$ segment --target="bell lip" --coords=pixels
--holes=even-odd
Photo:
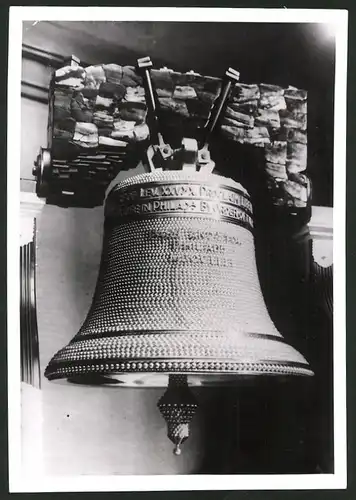
[[[47,368],[45,375],[49,381],[61,384],[66,383],[77,385],[117,388],[154,388],[167,387],[169,376],[178,374],[187,376],[188,386],[195,387],[227,387],[239,385],[245,381],[250,381],[257,378],[287,380],[298,378],[313,377],[314,373],[307,365],[303,365],[304,368],[300,367],[286,371],[269,371],[258,369],[248,371],[242,368],[240,370],[220,372],[196,371],[195,372],[182,370],[176,371],[167,371],[161,372],[151,371],[129,372],[121,371],[73,374],[53,372],[49,374]]]
[[[314,374],[306,359],[292,346],[287,343],[288,350],[283,356],[271,357],[271,353],[266,352],[264,356],[251,357],[245,353],[243,347],[241,352],[230,352],[219,356],[215,354],[208,356],[203,351],[198,355],[192,352],[189,356],[141,356],[132,355],[128,357],[117,356],[109,358],[105,357],[91,358],[88,353],[81,359],[75,352],[73,357],[61,358],[66,349],[77,341],[86,339],[78,338],[56,354],[49,363],[45,371],[45,376],[50,380],[68,378],[95,380],[99,377],[106,377],[111,385],[125,385],[114,381],[123,379],[125,384],[131,378],[142,378],[150,376],[166,376],[170,374],[188,374],[192,380],[194,376],[212,381],[212,377],[226,378],[247,375],[247,376],[302,375],[310,376]],[[262,340],[273,340],[286,345],[285,339],[280,336],[249,332],[247,336]],[[209,335],[221,334],[223,338],[226,332],[215,332],[205,332]],[[135,384],[140,386],[149,384]],[[144,337],[149,332],[145,332]],[[169,339],[173,338],[170,334]]]

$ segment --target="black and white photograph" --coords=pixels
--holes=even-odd
[[[11,7],[10,11],[9,58],[8,185],[8,273],[15,277],[8,288],[9,423],[9,475],[11,492],[303,489],[346,489],[345,253],[347,10],[268,9]]]

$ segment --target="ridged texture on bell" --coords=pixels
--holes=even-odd
[[[135,176],[117,185],[109,195],[106,204],[106,223],[100,272],[92,306],[82,327],[70,344],[55,355],[46,370],[46,376],[51,379],[77,376],[83,374],[109,374],[127,372],[199,373],[206,374],[312,374],[305,359],[293,348],[285,343],[270,318],[263,299],[256,268],[251,204],[248,195],[241,185],[217,175],[182,171],[164,171]]]

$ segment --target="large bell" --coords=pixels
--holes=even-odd
[[[92,305],[83,326],[68,346],[58,352],[48,364],[45,374],[50,380],[67,378],[71,382],[93,384],[117,384],[129,386],[169,386],[157,405],[167,423],[168,436],[175,445],[175,453],[180,454],[180,444],[189,436],[189,423],[197,408],[197,402],[187,386],[227,384],[235,382],[238,376],[265,375],[313,375],[304,357],[286,343],[275,327],[266,309],[259,283],[255,258],[252,205],[247,191],[233,180],[213,174],[215,164],[210,157],[207,141],[217,122],[231,87],[239,78],[239,73],[230,68],[226,72],[224,85],[205,126],[200,151],[196,139],[183,138],[181,150],[174,150],[164,141],[158,125],[157,105],[148,68],[153,65],[149,58],[138,59],[138,67],[142,72],[151,126],[151,144],[147,150],[145,163],[150,172],[131,177],[117,184],[108,195],[105,205],[105,232],[100,271]]]
[[[177,446],[188,437],[188,425],[197,405],[187,386],[226,384],[236,381],[236,376],[267,375],[313,375],[304,357],[286,343],[275,327],[266,309],[257,274],[254,245],[252,208],[248,193],[240,184],[218,175],[190,169],[184,170],[157,170],[129,178],[117,184],[108,195],[105,207],[105,234],[99,276],[91,308],[81,329],[69,344],[55,355],[47,367],[45,374],[49,379],[67,378],[71,382],[94,384],[117,384],[129,386],[170,386],[158,405],[168,424],[168,435]]]
[[[225,384],[239,375],[281,374],[288,375],[308,375],[312,373],[305,359],[293,348],[285,343],[268,314],[259,284],[255,259],[252,210],[248,194],[240,184],[217,175],[200,172],[172,171],[155,171],[130,178],[116,185],[107,198],[105,209],[105,233],[100,271],[92,306],[81,329],[68,346],[57,353],[47,367],[46,375],[49,379],[67,378],[73,381],[91,381],[134,385],[167,386],[168,374],[187,374],[189,385]]]

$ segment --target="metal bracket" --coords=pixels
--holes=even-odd
[[[219,96],[211,112],[207,122],[204,128],[204,133],[202,143],[203,145],[198,154],[200,166],[207,172],[211,173],[215,167],[215,163],[211,160],[209,148],[209,140],[218,122],[225,105],[227,99],[232,85],[239,81],[240,73],[232,68],[228,68],[224,75],[223,86]]]
[[[32,171],[33,176],[36,177],[36,194],[40,197],[47,197],[47,180],[49,179],[51,171],[51,161],[52,163],[51,154],[51,150],[41,147],[38,155],[34,163],[34,167]]]
[[[162,170],[164,165],[166,161],[172,157],[174,153],[172,149],[169,144],[164,144],[159,146],[157,145],[150,145],[147,150],[146,154],[146,158],[149,169],[149,171]]]
[[[141,72],[146,95],[147,111],[147,119],[150,130],[150,135],[152,144],[148,147],[147,154],[147,162],[150,171],[157,170],[162,170],[165,161],[173,156],[173,150],[169,144],[165,142],[159,128],[159,123],[157,113],[158,107],[158,103],[154,93],[150,72],[150,68],[154,65],[149,57],[145,57],[137,59],[137,66],[140,71]]]
[[[212,161],[209,149],[209,140],[215,128],[225,104],[232,85],[238,81],[240,76],[239,72],[231,68],[226,71],[224,76],[222,89],[205,126],[202,143],[202,147],[199,149],[197,141],[191,138],[182,138],[182,148],[175,151],[164,140],[159,128],[158,111],[158,100],[155,95],[151,80],[150,69],[153,65],[150,57],[145,57],[137,60],[137,65],[142,75],[143,85],[145,89],[147,106],[147,119],[150,130],[151,144],[148,148],[146,154],[146,161],[149,171],[160,170],[171,160],[175,162],[179,161],[179,167],[184,170],[199,170],[204,169],[205,172],[211,173],[215,167],[215,163]]]
[[[200,167],[200,171],[202,168],[205,172],[209,173],[212,173],[215,167],[215,163],[211,158],[210,152],[207,146],[198,151],[198,163]]]
[[[198,145],[196,140],[191,138],[182,138],[182,147],[180,152],[181,166],[182,170],[191,171],[195,171],[197,166],[198,158]]]

